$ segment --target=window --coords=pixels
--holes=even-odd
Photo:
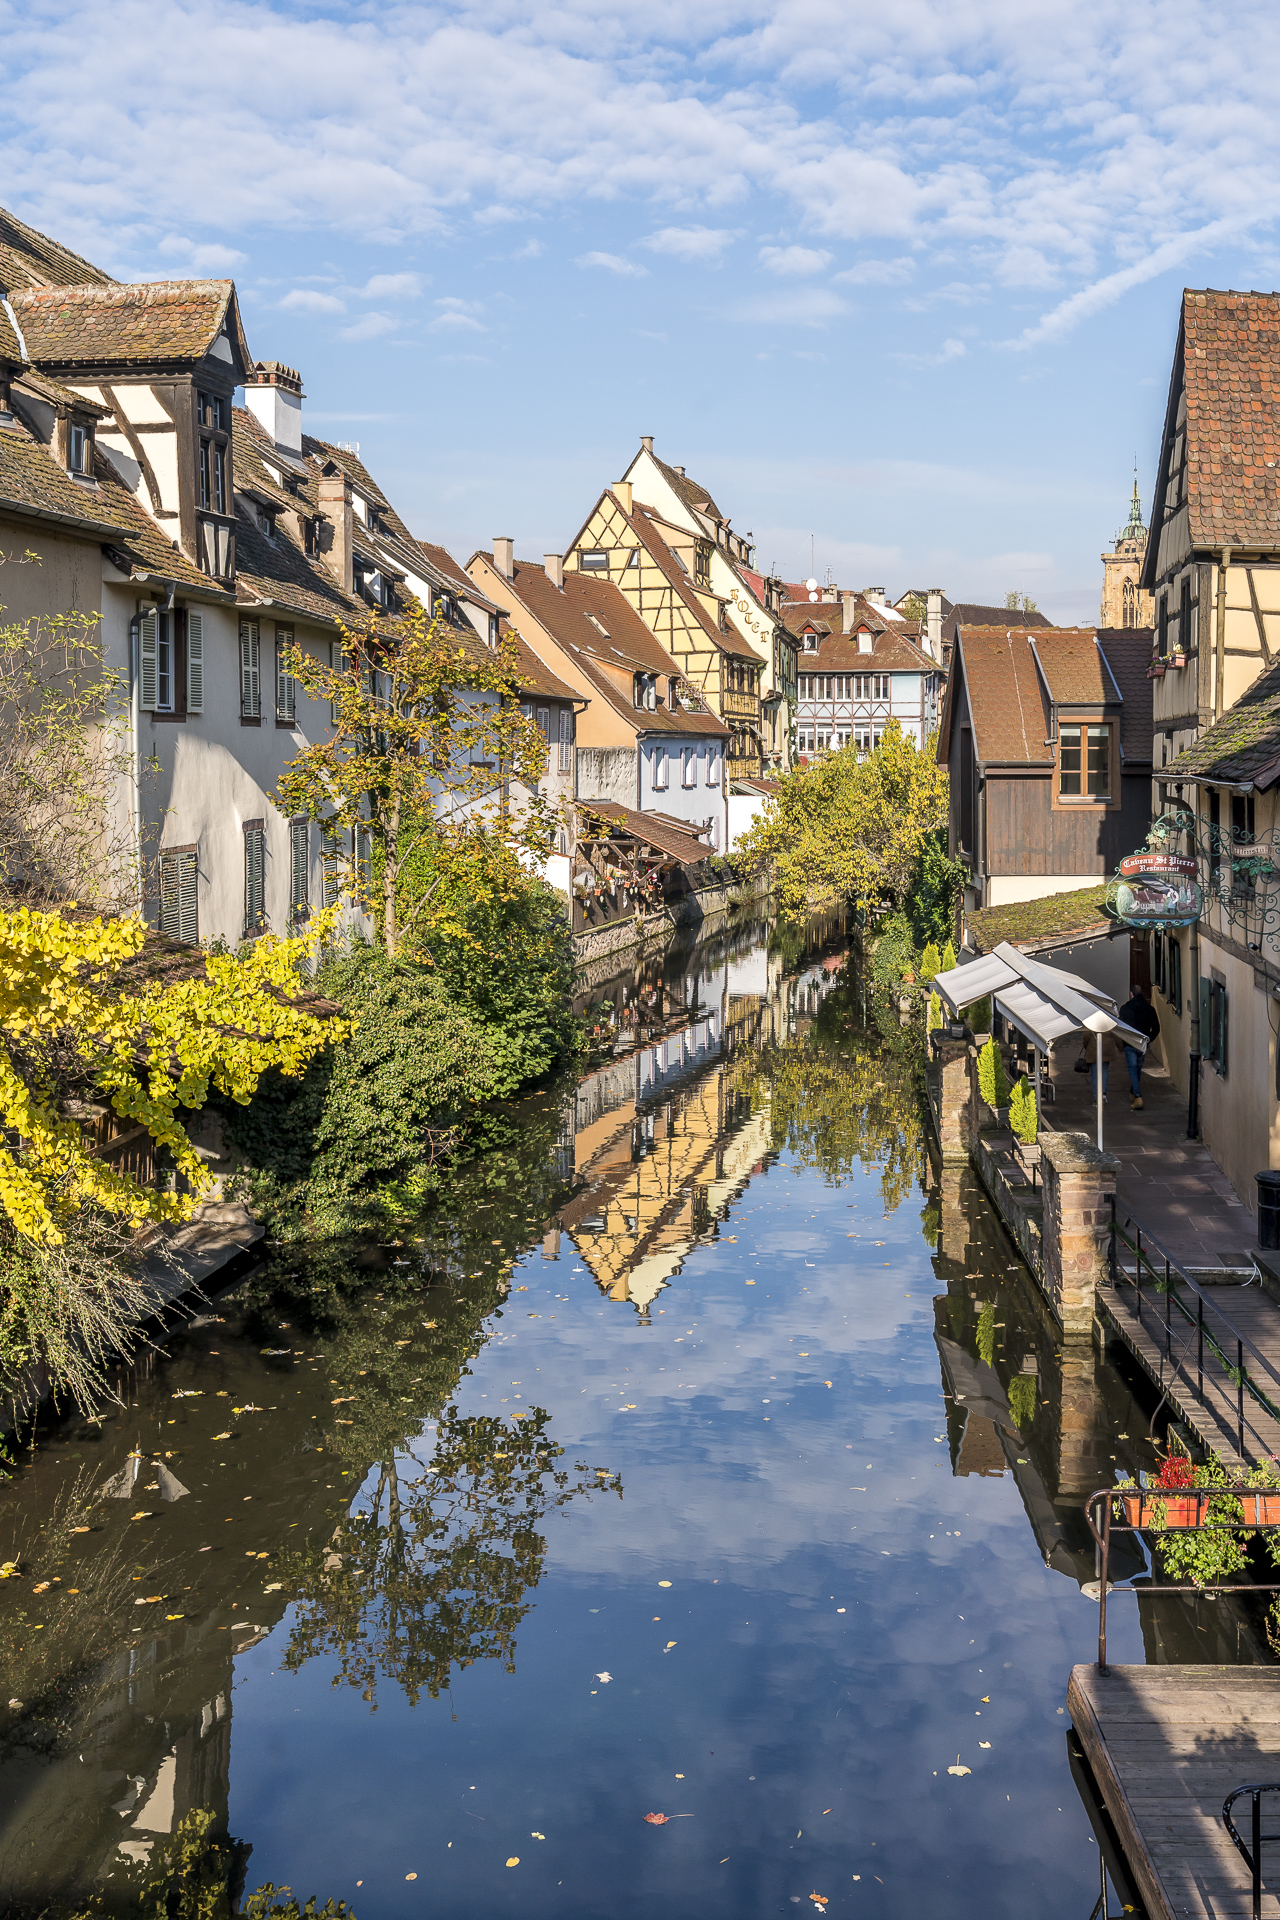
[[[816,747],[818,751],[823,752],[829,751],[831,743],[831,733],[829,728],[819,728],[816,734]]]
[[[1087,724],[1073,723],[1060,726],[1059,748],[1060,796],[1070,798],[1108,799],[1110,795],[1110,726],[1106,724]]]
[[[154,698],[149,702],[152,711],[169,713],[174,710],[174,646],[172,617],[163,611],[149,615],[149,620],[154,623],[155,658]]]
[[[1178,635],[1177,644],[1180,652],[1187,654],[1191,651],[1191,581],[1189,574],[1184,576],[1181,582]]]
[[[872,750],[872,732],[869,725],[864,724],[854,727],[853,732],[854,744],[859,754],[869,754]]]
[[[797,751],[803,755],[811,754],[813,749],[814,734],[812,728],[800,728],[797,733]]]
[[[203,710],[203,669],[204,661],[203,638],[203,614],[191,608],[186,614],[186,709],[189,714],[201,714]]]
[[[819,643],[819,636],[813,630],[805,630],[803,637],[804,651],[817,651]]]
[[[160,855],[160,931],[185,944],[199,944],[198,905],[198,874],[197,851],[194,847],[163,850]]]
[[[200,508],[225,516],[228,509],[227,465],[228,453],[229,406],[222,397],[198,391],[196,397],[197,426],[201,429],[198,447],[198,486]]]
[[[200,443],[199,456],[199,474],[200,506],[207,511],[210,507],[212,495],[211,482],[211,442],[202,439]]]
[[[697,747],[686,745],[682,752],[682,785],[687,788],[697,786]]]
[[[1125,579],[1122,589],[1122,627],[1133,628],[1137,626],[1137,589],[1135,580]]]
[[[244,927],[246,935],[256,935],[266,929],[265,900],[265,857],[266,853],[265,822],[259,819],[245,822],[243,827],[244,849],[245,918]]]
[[[889,674],[877,674],[872,676],[872,696],[873,701],[886,702],[891,699],[891,682]]]
[[[275,647],[276,721],[290,727],[294,726],[296,715],[296,682],[294,676],[287,671],[287,655],[294,642],[293,628],[277,626]]]
[[[1167,656],[1168,648],[1168,594],[1162,593],[1159,600],[1157,611],[1157,647],[1159,656],[1163,658]]]
[[[91,430],[81,425],[71,425],[68,438],[68,466],[71,473],[87,477],[91,470],[92,442]]]
[[[544,740],[550,742],[549,709],[545,707],[537,707],[536,712],[536,724]]]
[[[226,501],[226,449],[224,444],[214,444],[213,449],[214,509],[218,514],[225,514],[227,510]]]
[[[658,746],[653,749],[652,769],[653,767],[652,783],[655,790],[664,790],[667,786],[667,756],[666,747]]]
[[[572,709],[562,707],[559,712],[558,725],[558,770],[564,774],[572,770],[572,750],[574,723]]]
[[[858,652],[866,654],[870,654],[873,650],[873,637],[867,629],[863,628],[858,630]]]
[[[258,622],[242,619],[240,625],[241,719],[260,719],[261,709],[260,674],[260,631]]]
[[[655,710],[657,701],[657,675],[639,673],[634,676],[633,689],[633,698],[635,706],[640,709]]]
[[[800,675],[798,683],[798,697],[803,700],[807,700],[811,697],[810,693],[811,677],[807,675]]]
[[[1214,1067],[1220,1077],[1226,1078],[1228,1070],[1228,995],[1223,977],[1215,972],[1208,978],[1200,977],[1200,1036],[1202,1057]]]
[[[706,784],[710,787],[718,786],[720,777],[720,751],[718,746],[712,745],[708,747]]]
[[[305,818],[297,818],[290,821],[290,920],[297,927],[309,918],[309,821]]]
[[[871,699],[872,676],[865,674],[853,675],[854,685],[854,698],[860,702],[865,702]]]
[[[608,552],[596,550],[582,552],[579,557],[579,566],[581,571],[608,572]]]
[[[709,547],[699,544],[696,550],[695,561],[695,576],[698,583],[705,586],[710,586],[710,576],[711,551]]]

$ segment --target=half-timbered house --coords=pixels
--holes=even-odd
[[[939,666],[922,648],[920,623],[860,595],[845,593],[837,601],[787,603],[783,614],[800,645],[795,749],[800,764],[852,745],[863,754],[877,748],[891,719],[922,750],[937,726],[943,675]]]

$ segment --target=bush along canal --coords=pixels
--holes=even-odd
[[[374,1916],[729,1917],[802,1911],[909,1916],[1086,1916],[1098,1890],[1098,1850],[1070,1773],[1063,1702],[1069,1668],[1092,1657],[1098,1620],[1080,1502],[1099,1483],[1153,1466],[1145,1391],[1089,1346],[1065,1350],[973,1178],[928,1163],[915,1031],[874,1013],[832,925],[780,946],[766,931],[682,951],[585,993],[600,1065],[505,1112],[486,1153],[455,1172],[445,1201],[394,1244],[304,1254],[282,1246],[117,1379],[124,1405],[49,1426],[0,1492],[0,1906],[5,1912],[140,1911],[138,1890],[185,1856],[232,1892],[269,1882]],[[1110,1646],[1115,1661],[1265,1658],[1257,1623],[1229,1601],[1116,1603]]]

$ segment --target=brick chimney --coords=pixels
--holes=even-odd
[[[926,614],[925,649],[936,662],[941,663],[943,658],[942,639],[942,628],[943,614],[942,610],[943,594],[942,589],[928,589],[926,597]]]
[[[246,407],[255,417],[275,444],[283,449],[300,455],[302,450],[302,404],[304,397],[301,376],[297,370],[275,361],[257,362],[244,381]]]
[[[620,481],[613,485],[612,490],[625,512],[629,515],[633,512],[633,491],[632,482]]]
[[[557,589],[563,590],[564,578],[563,555],[558,553],[549,553],[544,555],[544,565],[547,576]]]
[[[341,588],[349,594],[353,591],[353,512],[351,483],[343,472],[322,474],[318,482],[318,500],[320,515],[328,525],[323,557],[329,570]]]
[[[493,541],[494,563],[497,570],[506,580],[514,580],[514,542],[512,538],[495,536]]]

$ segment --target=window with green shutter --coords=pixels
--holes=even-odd
[[[245,934],[254,935],[266,930],[265,900],[265,823],[261,819],[244,822],[245,910]]]
[[[295,723],[296,709],[296,683],[293,675],[287,671],[286,662],[288,651],[294,644],[294,630],[290,627],[276,626],[276,722],[292,727]]]
[[[138,623],[139,666],[139,703],[142,711],[155,711],[158,702],[159,658],[159,617],[155,607],[143,610]]]
[[[302,924],[309,917],[309,853],[310,823],[305,817],[290,821],[290,882],[291,920],[296,925]]]
[[[260,667],[260,631],[258,621],[242,620],[240,624],[241,687],[241,716],[245,719],[259,719],[261,712]]]
[[[1215,972],[1208,978],[1202,976],[1200,980],[1200,1046],[1202,1058],[1213,1066],[1220,1076],[1226,1078],[1228,1070],[1229,998],[1224,979]]]
[[[191,714],[203,713],[203,680],[204,658],[203,613],[189,608],[186,623],[186,711]]]
[[[195,846],[162,850],[160,854],[160,931],[186,944],[199,944],[198,903],[198,855]]]

